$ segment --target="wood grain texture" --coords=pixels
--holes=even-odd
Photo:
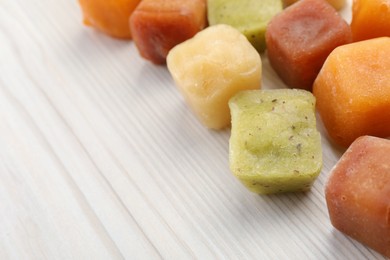
[[[134,45],[130,42],[115,40],[82,25],[81,14],[77,1],[61,0],[0,0],[0,246],[0,259],[301,259],[383,259],[380,255],[334,230],[329,221],[323,191],[327,175],[343,151],[330,144],[322,126],[325,166],[310,193],[272,196],[259,196],[248,192],[232,175],[228,167],[228,142],[230,131],[213,132],[202,127],[185,104],[164,66],[155,66],[140,58]],[[284,87],[263,56],[264,72],[264,88],[277,88]]]

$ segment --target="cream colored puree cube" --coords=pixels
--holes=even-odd
[[[167,66],[177,86],[180,90],[187,102],[199,119],[206,127],[214,129],[220,129],[230,125],[230,112],[228,104],[229,99],[241,90],[257,89],[261,88],[262,67],[260,55],[249,42],[246,37],[237,30],[230,26],[221,24],[208,27],[194,36],[194,37],[174,47],[168,54],[167,59]]]

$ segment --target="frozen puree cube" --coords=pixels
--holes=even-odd
[[[114,1],[100,0],[79,0],[80,7],[82,8],[84,20],[84,24],[91,26],[102,32],[103,32],[113,37],[126,39],[130,39],[131,37],[129,22],[129,18],[132,13],[141,0],[118,0]]]
[[[207,28],[199,33],[193,38],[177,46],[170,51],[167,58],[168,69],[187,102],[204,125],[210,128],[217,129],[224,128],[230,124],[230,113],[228,105],[229,99],[239,91],[247,89],[259,89],[261,85],[262,67],[260,55],[240,32],[228,25],[216,25]]]
[[[336,11],[326,1],[320,0],[302,0],[287,8],[281,13],[273,18],[269,24],[266,35],[266,39],[268,51],[268,56],[271,65],[284,82],[290,87],[311,90],[314,81],[324,62],[333,49],[340,45],[348,43],[352,41],[351,31],[349,26]]]
[[[342,46],[334,50],[329,56],[318,76],[314,84],[313,92],[317,99],[317,108],[326,129],[332,139],[338,144],[345,147],[349,145],[358,137],[364,135],[369,135],[381,137],[390,137],[390,37],[383,37],[354,43]]]
[[[265,50],[265,35],[266,27],[271,18],[282,10],[282,1],[280,0],[234,0],[207,0],[207,6],[208,20],[210,25],[221,24],[227,24],[233,26],[246,36],[247,38],[258,51],[261,52]]]
[[[345,6],[346,0],[327,0],[327,2],[333,6],[336,10],[339,10]],[[300,0],[283,0],[284,6],[288,6]]]
[[[320,135],[316,128],[315,107],[315,97],[309,92],[304,90],[288,89],[280,89],[278,90],[262,90],[242,91],[232,98],[229,103],[232,116],[232,125],[230,141],[230,167],[234,175],[250,190],[256,193],[265,194],[300,191],[308,191],[322,169],[322,155]]]
[[[354,141],[333,169],[331,173],[325,188],[326,200],[331,221],[335,228],[357,240],[369,246],[388,257],[390,257],[390,140],[367,136],[363,136]]]
[[[390,36],[390,0],[353,0],[352,18],[351,27],[354,41],[357,41],[385,36]]]
[[[130,21],[130,27],[134,41],[142,57],[151,61],[156,64],[165,64],[167,55],[170,49],[179,43],[192,37],[206,26],[207,22],[206,11],[206,0],[172,0],[168,1],[162,0],[142,0],[131,16]]]

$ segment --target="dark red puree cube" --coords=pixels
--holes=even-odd
[[[142,57],[151,61],[156,64],[165,64],[168,52],[176,45],[192,37],[206,26],[207,22],[206,15],[206,0],[143,0],[137,7],[130,18],[130,26],[133,39]]]
[[[284,82],[290,87],[311,90],[314,81],[328,55],[338,46],[352,42],[351,30],[349,26],[331,5],[324,0],[301,0],[286,9],[272,19],[268,25],[266,35],[266,41],[268,52],[268,57],[271,65]]]

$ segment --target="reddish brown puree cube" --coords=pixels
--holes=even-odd
[[[190,38],[205,27],[207,22],[206,13],[206,0],[172,0],[168,1],[162,0],[143,0],[137,7],[130,18],[130,27],[134,41],[142,57],[151,61],[156,64],[164,64],[166,61],[166,57],[170,49],[176,45]]]
[[[266,36],[266,43],[268,50],[268,57],[271,65],[284,82],[290,87],[311,90],[313,83],[325,60],[332,50],[338,46],[351,42],[352,38],[351,34],[351,30],[349,26],[331,5],[324,0],[301,0],[274,17],[268,25]]]
[[[376,250],[386,256],[390,258],[390,140],[368,136],[364,136],[355,140],[342,157],[332,171],[328,180],[325,191],[327,204],[331,221],[334,227],[346,234]]]

